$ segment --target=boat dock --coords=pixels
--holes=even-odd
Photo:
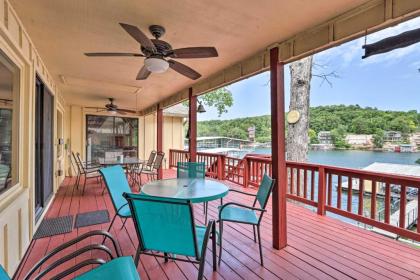
[[[407,203],[406,208],[405,219],[405,223],[406,229],[410,229],[411,228],[415,225],[417,224],[418,212],[418,201],[416,200],[412,200]],[[394,226],[399,226],[400,210],[396,211],[390,215],[390,224]],[[373,227],[371,230],[377,233],[396,239],[399,237],[398,235],[391,233],[381,229]]]

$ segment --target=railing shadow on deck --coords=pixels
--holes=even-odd
[[[288,199],[314,207],[319,215],[324,215],[329,212],[366,225],[376,228],[380,231],[420,242],[420,226],[415,232],[406,228],[410,225],[415,224],[412,219],[419,216],[420,212],[419,201],[420,177],[415,177],[398,175],[316,164],[286,161],[286,165],[288,177],[287,194]],[[204,162],[207,170],[206,175],[216,179],[229,181],[244,187],[257,187],[261,181],[264,174],[272,175],[271,155],[248,154],[242,159],[214,153],[197,152],[197,161]],[[188,151],[171,149],[169,155],[169,168],[176,167],[177,162],[188,161]],[[411,202],[411,208],[407,210],[407,200]],[[398,214],[396,219],[391,219],[393,212]],[[392,202],[397,200],[401,201],[397,207]],[[377,210],[378,204],[383,205],[382,209]],[[407,215],[412,217],[407,222]]]

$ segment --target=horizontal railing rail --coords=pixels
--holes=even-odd
[[[287,161],[286,165],[287,171],[287,198],[316,208],[318,214],[324,215],[328,212],[345,217],[359,223],[363,223],[384,234],[389,233],[411,239],[420,242],[420,229],[418,225],[416,231],[412,231],[407,228],[416,223],[420,213],[419,195],[420,191],[420,177],[384,173],[325,165]],[[271,155],[248,154],[241,159],[213,153],[197,152],[197,161],[205,162],[207,170],[206,176],[222,180],[228,180],[244,187],[258,187],[264,174],[272,175],[272,168]],[[176,150],[170,150],[170,167],[176,167],[176,161],[188,161],[188,151]],[[377,211],[378,205],[382,205],[383,210]]]

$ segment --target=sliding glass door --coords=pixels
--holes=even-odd
[[[87,115],[86,118],[86,158],[88,161],[111,160],[115,159],[119,156],[138,158],[138,119],[118,116],[109,116]]]

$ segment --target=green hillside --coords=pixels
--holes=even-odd
[[[348,133],[361,134],[374,134],[381,135],[383,131],[390,130],[400,131],[404,134],[408,134],[417,130],[420,122],[420,114],[415,110],[406,112],[400,111],[384,111],[369,107],[363,108],[357,105],[352,105],[348,106],[342,105],[334,105],[332,106],[322,106],[310,108],[310,136],[315,142],[314,135],[320,131],[329,131],[333,130],[337,134],[344,134]],[[256,129],[256,140],[259,142],[265,142],[270,141],[271,126],[269,115],[255,117],[241,118],[229,120],[219,120],[203,121],[198,123],[198,136],[223,136],[243,139],[247,139],[248,134],[247,129],[254,125]]]

